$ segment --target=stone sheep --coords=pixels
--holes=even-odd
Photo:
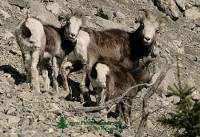
[[[44,82],[44,87],[45,91],[49,90],[50,81],[48,71],[48,67],[50,67],[52,71],[53,87],[58,93],[59,88],[58,87],[57,77],[59,73],[59,68],[63,58],[65,57],[66,53],[66,45],[65,43],[63,47],[62,40],[62,39],[59,33],[60,33],[58,29],[48,25],[42,23],[39,19],[32,17],[28,17],[20,22],[16,29],[15,34],[17,41],[18,44],[21,50],[25,68],[27,75],[27,82],[31,82],[32,89],[35,91],[40,92],[40,87],[39,74],[41,71]]]
[[[86,74],[90,75],[93,65],[97,62],[102,59],[104,60],[109,59],[114,60],[122,66],[127,69],[133,72],[134,77],[134,68],[137,68],[139,63],[139,59],[143,59],[144,57],[153,56],[154,54],[153,49],[155,42],[156,33],[163,21],[155,17],[147,10],[142,10],[145,12],[145,16],[140,20],[140,24],[139,28],[135,31],[131,32],[127,32],[122,30],[117,29],[113,29],[100,31],[96,31],[92,29],[83,27],[84,23],[84,16],[81,14],[73,14],[69,19],[66,25],[65,35],[70,41],[74,43],[74,51],[77,60],[81,60],[85,65],[84,69],[87,70],[84,74],[82,83],[81,84],[83,94],[87,93],[88,89],[86,87]]]

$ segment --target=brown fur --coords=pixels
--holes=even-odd
[[[109,100],[120,96],[127,91],[127,89],[137,84],[133,77],[132,77],[131,73],[129,73],[127,69],[121,66],[114,63],[113,65],[113,61],[109,60],[100,62],[108,66],[110,70],[110,72],[106,77],[106,86],[105,97],[105,101],[107,101]],[[123,101],[118,104],[119,108],[117,110],[122,112],[124,120],[129,126],[131,122],[130,117],[131,119],[131,112],[132,100],[136,95],[138,91],[136,87],[135,89],[133,89],[127,93]],[[98,77],[99,73],[98,75],[97,73],[95,77],[95,69],[93,69],[91,75],[93,78]],[[96,64],[95,66],[92,68],[95,68]],[[100,91],[96,91],[98,92]],[[98,94],[100,93],[96,93]],[[102,98],[102,95],[101,96]]]
[[[146,66],[148,65],[139,66],[139,60],[148,55],[150,51],[146,54],[138,54],[137,50],[142,50],[138,52],[140,53],[141,51],[145,52],[142,47],[143,46],[139,47],[139,43],[137,46],[137,43],[132,43],[132,39],[131,34],[124,31],[115,29],[102,31],[93,31],[90,29],[84,29],[84,31],[86,31],[90,34],[91,40],[90,46],[88,48],[88,66],[87,68],[89,73],[94,63],[95,63],[102,60],[112,60],[116,62],[116,64],[118,64],[129,70],[131,72],[135,72],[133,73],[132,73],[137,82],[138,83],[142,83],[148,81],[150,81],[145,79],[150,79],[150,75],[148,71],[146,71]],[[133,71],[136,69],[138,71]]]
[[[35,46],[30,42],[29,41],[31,34],[30,30],[25,26],[25,23],[28,18],[24,19],[16,30],[16,33],[17,41],[21,49],[23,58],[24,59],[25,67],[27,73],[28,79],[27,79],[29,82],[30,76],[33,77],[33,76],[30,71],[30,65],[33,61],[32,57],[30,61],[25,58],[25,54],[30,54],[30,56],[32,56],[32,53],[32,52],[39,51],[39,62],[36,62],[39,69],[43,76],[45,76],[44,81],[47,80],[47,81],[43,83],[49,83],[48,76],[48,71],[46,70],[51,69],[53,72],[53,77],[52,75],[53,81],[53,85],[56,91],[58,91],[58,87],[57,78],[59,72],[59,68],[62,62],[62,60],[65,56],[66,52],[66,44],[64,47],[62,41],[66,38],[62,38],[63,36],[59,34],[61,30],[51,26],[43,24],[39,19],[35,18],[37,20],[41,22],[43,26],[45,35],[44,34],[44,38],[40,38],[43,40],[39,48],[37,49],[36,49],[32,46]],[[44,86],[46,87],[45,90],[48,90],[49,84],[45,84]],[[38,83],[37,85],[37,90],[39,88]],[[37,82],[40,80],[36,80]]]
[[[137,83],[142,83],[148,81],[150,81],[151,78],[149,72],[145,69],[149,66],[147,65],[144,67],[139,66],[139,60],[144,58],[145,57],[149,56],[153,57],[153,47],[155,43],[155,37],[153,37],[152,42],[148,46],[144,44],[144,37],[141,31],[145,28],[144,27],[141,21],[140,24],[139,28],[135,31],[130,33],[122,30],[117,29],[113,29],[101,31],[97,31],[87,28],[83,28],[81,25],[81,30],[86,32],[89,34],[90,38],[90,43],[87,49],[87,63],[85,68],[87,69],[87,73],[89,76],[93,66],[96,62],[100,62],[102,60],[113,60],[119,64],[121,66],[125,68],[132,73],[133,77],[136,79]],[[68,25],[66,25],[67,29]],[[83,17],[79,18],[82,19]],[[137,71],[134,70],[136,69]]]
[[[124,66],[126,68],[131,69],[132,67],[132,60],[131,62],[130,57],[131,51],[129,45],[129,36],[127,32],[120,30],[115,29],[111,30],[100,31],[96,31],[89,29],[84,28],[83,30],[89,33],[90,35],[91,40],[90,44],[88,48],[88,67],[89,71],[90,69],[94,64],[96,62],[102,58],[105,60],[107,59],[111,59],[117,61],[119,61],[120,65]]]

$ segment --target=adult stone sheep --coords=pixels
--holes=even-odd
[[[22,53],[23,61],[24,59],[24,64],[27,75],[27,82],[31,82],[32,90],[35,91],[40,92],[40,88],[39,73],[41,72],[43,77],[44,83],[44,90],[47,91],[49,90],[50,80],[48,76],[48,68],[49,66],[52,70],[53,87],[58,93],[59,89],[58,86],[57,77],[59,73],[59,68],[63,58],[64,58],[66,50],[66,45],[62,47],[62,40],[59,34],[58,29],[48,25],[44,25],[39,19],[32,17],[28,17],[20,22],[16,29],[15,34],[17,41],[18,44]]]
[[[134,77],[134,68],[138,68],[139,59],[150,56],[154,56],[153,48],[155,43],[156,32],[158,31],[163,21],[163,19],[160,20],[152,15],[148,10],[142,10],[145,12],[145,16],[139,21],[140,25],[137,30],[132,32],[128,32],[121,30],[117,29],[113,29],[100,31],[96,31],[92,29],[83,27],[84,21],[84,16],[81,14],[75,14],[70,17],[66,25],[65,35],[68,39],[74,43],[74,51],[77,57],[77,59],[81,60],[83,64],[87,64],[85,66],[86,73],[84,74],[83,81],[81,84],[82,94],[87,94],[88,88],[87,90],[85,81],[86,77],[86,74],[90,75],[93,65],[101,59],[105,60],[109,59],[114,60],[120,64],[123,67],[133,72]]]

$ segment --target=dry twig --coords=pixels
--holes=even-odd
[[[72,109],[67,110],[66,112],[74,113],[78,113],[89,112],[102,110],[113,105],[114,104],[116,104],[120,102],[125,97],[127,93],[131,91],[132,89],[142,86],[146,86],[148,87],[153,85],[154,84],[142,83],[144,84],[139,84],[131,87],[127,89],[125,93],[124,93],[120,96],[116,98],[109,100],[107,102],[106,101],[104,106],[86,107],[79,107]]]
[[[161,83],[163,79],[164,79],[166,74],[170,68],[170,66],[168,62],[168,58],[166,56],[162,56],[165,58],[166,62],[166,63],[157,79],[156,80],[152,87],[149,88],[143,99],[142,115],[142,117],[137,131],[135,137],[142,137],[144,132],[144,130],[146,126],[147,119],[150,113],[150,112],[147,111],[148,103],[148,101],[150,98],[155,92]]]

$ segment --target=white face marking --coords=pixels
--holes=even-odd
[[[158,23],[155,21],[151,21],[148,19],[144,19],[143,23],[144,27],[143,31],[142,32],[143,34],[144,44],[148,46],[149,45],[152,43],[155,37],[157,29],[158,29]]]
[[[78,59],[79,61],[80,59],[83,63],[87,63],[87,49],[89,45],[90,41],[90,37],[88,33],[84,31],[81,30],[78,35],[77,37],[77,41],[75,47],[75,53]]]
[[[81,27],[83,23],[81,18],[78,18],[74,16],[72,16],[69,21],[68,36],[69,39],[73,41],[76,40],[77,37],[79,33],[80,29],[80,27]]]
[[[110,72],[110,68],[106,65],[101,63],[99,63],[95,66],[97,67],[95,68],[97,72],[97,77],[95,81],[96,81],[96,85],[103,87],[101,88],[106,87],[106,82],[107,78],[106,80],[107,77],[106,77],[109,73]]]
[[[32,44],[33,42],[35,46],[40,47],[42,43],[41,43],[43,38],[44,38],[45,33],[44,30],[42,23],[38,20],[33,18],[28,18],[25,24],[27,28],[31,31],[31,38],[30,36],[29,40]]]

